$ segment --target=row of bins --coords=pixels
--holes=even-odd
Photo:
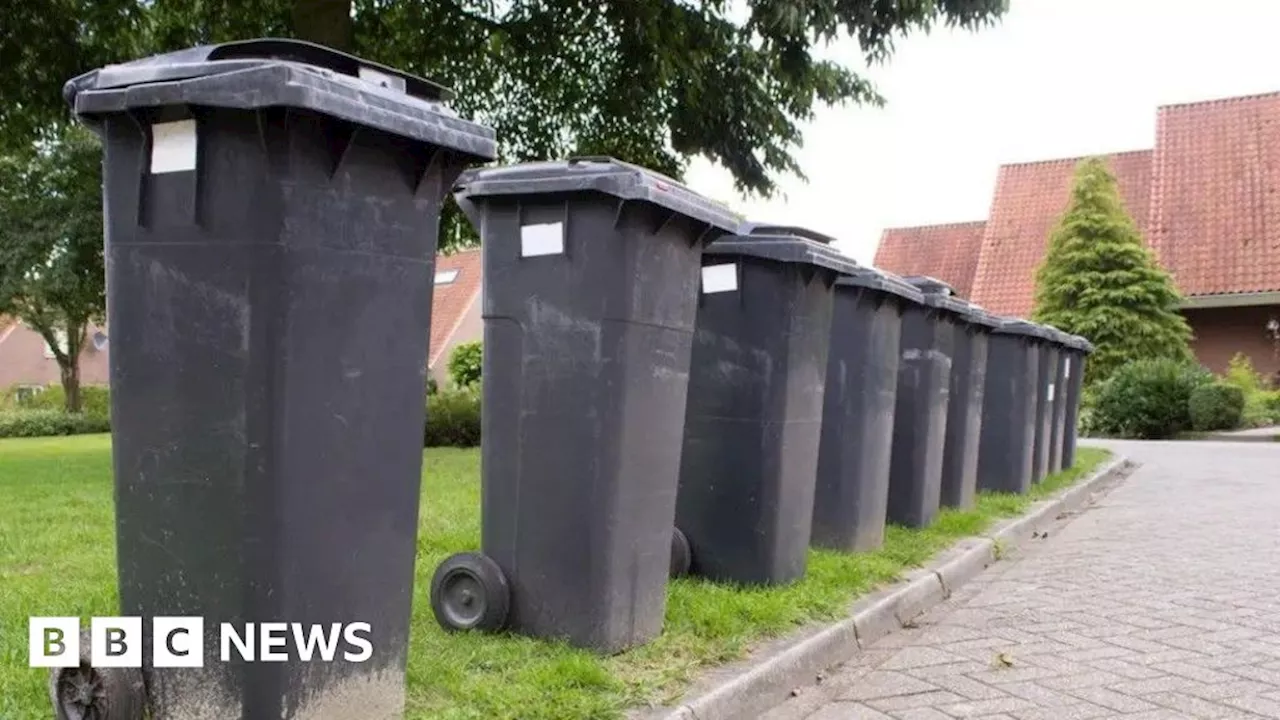
[[[496,133],[449,110],[447,91],[427,80],[311,44],[269,39],[200,47],[97,70],[67,83],[65,97],[103,139],[117,541],[122,616],[203,616],[205,623],[350,620],[371,623],[371,661],[338,661],[315,673],[296,659],[265,675],[251,666],[148,670],[149,702],[156,717],[198,715],[207,700],[253,718],[337,695],[369,717],[399,717],[408,651],[421,482],[424,369],[441,202],[448,188],[481,237],[483,250],[482,552],[452,555],[433,574],[429,600],[446,629],[506,629],[610,653],[646,642],[661,632],[668,577],[689,572],[715,581],[770,585],[801,578],[810,545],[855,551],[879,546],[886,522],[925,526],[943,505],[966,507],[979,486],[1016,491],[1071,460],[1085,342],[1037,325],[991,317],[928,277],[905,279],[858,265],[832,248],[830,238],[795,228],[743,225],[739,216],[668,178],[606,157],[468,170],[496,156]]]
[[[459,181],[455,197],[482,236],[486,285],[484,304],[483,552],[454,555],[438,569],[432,585],[432,608],[446,629],[509,629],[610,653],[646,642],[661,630],[667,577],[685,574],[740,585],[779,585],[803,577],[810,546],[847,551],[872,550],[882,543],[886,522],[920,528],[933,522],[942,507],[970,508],[979,489],[1021,492],[1069,459],[1075,442],[1069,378],[1078,380],[1088,343],[1045,326],[991,315],[933,277],[901,277],[856,263],[831,247],[832,238],[801,228],[748,224],[670,179],[607,157],[472,170]]]

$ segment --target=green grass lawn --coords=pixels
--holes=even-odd
[[[785,588],[740,589],[694,580],[677,580],[669,588],[665,633],[650,645],[607,659],[558,644],[515,637],[445,634],[434,621],[425,592],[435,567],[450,552],[479,548],[478,450],[429,449],[426,453],[412,641],[409,669],[408,717],[416,719],[517,718],[524,720],[597,720],[619,717],[628,706],[674,701],[699,669],[741,657],[752,644],[811,622],[844,615],[852,598],[897,577],[904,569],[921,564],[959,538],[980,533],[994,520],[1022,512],[1030,502],[1054,493],[1096,467],[1107,456],[1104,450],[1080,449],[1075,468],[1048,479],[1027,496],[983,494],[973,512],[945,511],[934,525],[922,531],[891,527],[881,551],[850,555],[813,550],[806,579]],[[27,617],[36,615],[112,615],[117,611],[109,435],[0,441],[0,717],[4,720],[46,719],[51,714],[45,694],[46,672],[27,668]]]

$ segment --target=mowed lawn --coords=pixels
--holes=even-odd
[[[1075,468],[1049,479],[1025,497],[983,493],[973,512],[945,512],[931,528],[915,531],[892,527],[881,551],[853,555],[813,551],[805,580],[781,589],[742,589],[683,579],[670,585],[664,635],[649,645],[612,658],[600,658],[559,644],[516,637],[446,634],[434,622],[426,592],[435,566],[451,552],[479,548],[479,454],[477,450],[431,449],[426,452],[409,678],[408,716],[415,719],[516,718],[523,720],[598,720],[620,717],[629,706],[675,700],[699,669],[741,657],[752,644],[809,623],[845,614],[850,600],[920,564],[962,536],[978,534],[997,518],[1021,513],[1031,501],[1052,494],[1098,466],[1107,455],[1103,450],[1080,449]],[[109,435],[0,441],[0,718],[6,720],[47,719],[51,714],[46,695],[46,671],[27,668],[27,618],[32,615],[115,615],[117,608]]]

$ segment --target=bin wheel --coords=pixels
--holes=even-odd
[[[672,535],[670,570],[670,577],[680,577],[688,574],[691,568],[692,556],[691,547],[684,533],[678,528],[674,528]]]
[[[504,628],[509,610],[510,592],[504,573],[493,560],[480,553],[461,553],[448,557],[437,569],[431,582],[430,601],[437,622],[445,629],[451,631],[479,630],[484,631],[496,631]]]
[[[86,631],[81,634],[79,667],[50,669],[49,692],[56,720],[143,720],[146,703],[145,683],[141,668],[95,668],[91,666],[90,634]]]

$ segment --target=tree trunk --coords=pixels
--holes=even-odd
[[[294,0],[293,11],[293,28],[297,38],[324,45],[342,51],[351,51],[353,44],[352,0]]]
[[[61,382],[65,396],[65,410],[69,413],[79,413],[82,409],[82,404],[80,388],[80,377],[78,357],[75,357],[69,364],[60,366],[61,374]]]
[[[78,413],[82,411],[82,404],[80,378],[80,360],[87,330],[87,321],[68,321],[66,325],[65,348],[55,349],[55,356],[60,368],[61,383],[64,390],[65,401],[64,406],[67,413]]]

